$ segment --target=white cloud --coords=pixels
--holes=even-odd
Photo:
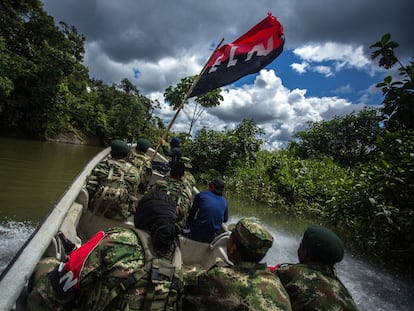
[[[80,0],[42,0],[45,9],[57,22],[62,21],[75,26],[79,33],[86,36],[85,63],[89,69],[91,77],[111,83],[118,83],[124,78],[128,78],[146,97],[157,98],[164,107],[158,113],[167,124],[174,114],[169,107],[163,104],[162,92],[170,85],[175,85],[184,77],[197,74],[211,52],[221,38],[225,38],[225,43],[231,42],[266,16],[266,12],[273,12],[284,26],[286,37],[285,51],[279,59],[290,59],[292,50],[300,58],[288,68],[281,66],[277,76],[270,70],[261,72],[253,84],[237,88],[229,86],[223,90],[224,101],[220,107],[209,109],[197,124],[198,128],[205,125],[215,129],[232,128],[244,118],[253,118],[268,134],[266,138],[270,147],[281,146],[295,131],[304,129],[306,122],[326,119],[336,114],[340,115],[360,108],[367,99],[362,92],[366,85],[358,85],[353,81],[342,81],[331,85],[337,85],[335,94],[347,94],[348,87],[339,88],[338,85],[350,86],[351,92],[360,94],[359,105],[337,97],[316,97],[330,92],[323,89],[323,83],[315,83],[315,79],[298,79],[302,88],[296,88],[297,73],[293,77],[292,72],[309,75],[322,74],[318,81],[329,77],[330,82],[340,78],[338,72],[347,69],[368,72],[373,75],[379,71],[370,64],[368,47],[380,38],[381,34],[391,32],[393,40],[400,44],[401,59],[410,59],[413,54],[414,41],[412,37],[414,1],[397,1],[390,6],[389,1],[381,0],[347,1],[333,0],[331,5],[326,5],[325,0],[303,1],[252,1],[246,0],[212,1],[142,1],[124,0],[122,4],[99,0],[90,1]],[[173,129],[187,131],[189,122],[186,114],[192,111],[191,103],[179,116]],[[281,78],[290,85],[290,89],[283,84]],[[312,97],[307,96],[308,89],[310,94],[317,94]]]
[[[333,89],[333,93],[340,94],[345,94],[350,93],[352,92],[352,88],[350,84],[345,84],[347,85],[342,85],[342,86],[334,90]]]
[[[302,74],[307,69],[322,74],[326,77],[330,77],[334,75],[334,73],[346,69],[354,68],[360,70],[369,70],[372,74],[374,71],[372,61],[365,56],[362,46],[356,46],[348,44],[342,44],[331,42],[327,42],[322,44],[308,44],[300,47],[293,50],[294,53],[304,61],[300,64],[292,64],[291,67]],[[317,65],[321,63],[324,65]]]
[[[302,59],[311,62],[316,62],[335,61],[337,66],[338,70],[346,66],[358,68],[362,68],[370,64],[370,60],[364,55],[362,46],[355,46],[347,44],[342,44],[331,42],[327,42],[322,44],[313,44],[305,45],[301,47],[294,49],[294,53]]]
[[[333,75],[331,68],[327,66],[316,66],[313,68],[313,72],[314,71],[318,73],[322,74],[326,77],[334,76]]]
[[[239,88],[228,88],[223,90],[224,101],[219,107],[207,109],[200,121],[195,125],[193,134],[203,126],[219,131],[233,128],[244,119],[252,119],[266,132],[265,139],[267,149],[278,148],[287,143],[296,131],[305,130],[308,121],[315,121],[328,120],[337,115],[343,115],[361,109],[364,105],[355,105],[343,99],[335,97],[306,97],[306,90],[300,89],[288,90],[273,70],[262,70],[256,78],[254,84],[243,86]],[[174,132],[183,129],[184,133],[189,130],[189,120],[185,113],[181,113],[173,127]],[[194,104],[190,104],[184,109],[191,112]],[[162,113],[163,118],[168,117],[172,118],[172,112],[168,114]],[[162,101],[162,96],[157,98]]]
[[[300,74],[301,74],[305,73],[307,68],[309,67],[309,63],[304,61],[300,63],[292,63],[290,66],[292,69]]]

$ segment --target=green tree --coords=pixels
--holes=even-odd
[[[396,130],[402,128],[414,129],[414,78],[414,62],[410,61],[410,65],[404,66],[395,55],[394,50],[399,44],[391,40],[391,36],[389,33],[382,36],[381,40],[372,45],[371,48],[376,49],[371,53],[371,58],[375,59],[379,57],[379,66],[389,70],[396,64],[400,65],[398,69],[402,80],[394,81],[392,76],[386,76],[383,81],[376,86],[381,88],[384,96],[383,104],[384,104],[382,111],[387,128],[391,130]]]
[[[188,136],[191,136],[191,132],[194,124],[201,116],[205,109],[218,106],[223,99],[221,93],[221,89],[216,89],[209,92],[196,97],[194,101],[195,101],[195,107],[191,118]],[[164,97],[171,107],[175,110],[179,108],[188,92],[196,77],[196,76],[183,78],[175,87],[170,86],[165,90]],[[188,98],[185,102],[185,104],[188,104]]]
[[[55,114],[61,110],[62,84],[67,83],[66,79],[82,65],[84,37],[79,35],[74,27],[69,27],[62,22],[60,28],[55,26],[53,18],[44,12],[41,1],[34,0],[30,1],[19,0],[21,1],[0,1],[0,36],[4,43],[3,53],[10,63],[19,65],[5,75],[13,84],[13,89],[6,94],[2,94],[0,101],[2,105],[0,113],[0,121],[7,126],[21,129],[32,137],[45,137],[50,128],[56,127],[61,122]]]
[[[357,113],[352,113],[342,117],[336,117],[330,121],[311,122],[307,130],[296,133],[295,137],[299,138],[299,142],[291,142],[289,148],[295,148],[300,156],[305,157],[324,155],[330,156],[336,161],[347,166],[352,166],[357,163],[369,160],[371,155],[376,147],[377,135],[380,135],[383,131],[380,123],[381,117],[376,109],[367,108]]]
[[[255,161],[255,155],[259,150],[262,143],[259,137],[264,132],[251,120],[244,119],[235,129],[219,132],[204,128],[198,132],[192,144],[187,147],[189,155],[192,159],[193,166],[196,173],[207,172],[220,172],[220,174],[229,174],[237,164],[247,161]]]

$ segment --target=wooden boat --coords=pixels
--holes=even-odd
[[[0,277],[0,310],[26,310],[27,282],[37,263],[41,258],[54,256],[59,259],[65,258],[64,248],[61,240],[57,235],[58,230],[63,232],[67,238],[79,246],[93,235],[96,231],[116,226],[133,227],[133,221],[120,222],[93,215],[88,210],[89,195],[85,187],[86,180],[95,166],[103,159],[109,155],[110,148],[106,148],[94,157],[85,167],[50,211],[43,222],[39,224],[34,232],[3,271]],[[211,244],[198,242],[179,236],[184,269],[209,268],[218,257],[231,264],[226,255],[226,244],[231,232],[224,230]],[[159,172],[153,171],[151,182],[163,177]],[[154,160],[167,163],[167,159],[158,153]],[[150,157],[155,152],[152,148],[147,153]],[[199,192],[194,186],[193,194]]]

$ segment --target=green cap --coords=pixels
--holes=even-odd
[[[150,147],[150,143],[147,139],[141,138],[139,139],[138,140],[136,146],[136,150],[144,153],[147,152],[148,148]]]
[[[237,223],[235,227],[232,231],[236,239],[247,249],[259,255],[264,256],[273,243],[273,237],[263,226],[252,220],[247,218],[243,218]]]
[[[308,255],[311,259],[320,262],[330,265],[334,265],[335,263],[339,262],[343,259],[344,253],[344,245],[342,241],[335,233],[328,229],[324,227],[319,225],[313,224],[307,228],[305,232],[302,240],[302,244],[305,248]]]
[[[111,150],[111,155],[117,157],[123,157],[129,154],[130,149],[129,145],[125,142],[121,140],[112,140],[110,144]]]

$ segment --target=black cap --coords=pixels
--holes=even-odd
[[[218,178],[214,178],[210,183],[211,184],[213,184],[216,190],[221,191],[224,189],[225,184],[223,180]]]

